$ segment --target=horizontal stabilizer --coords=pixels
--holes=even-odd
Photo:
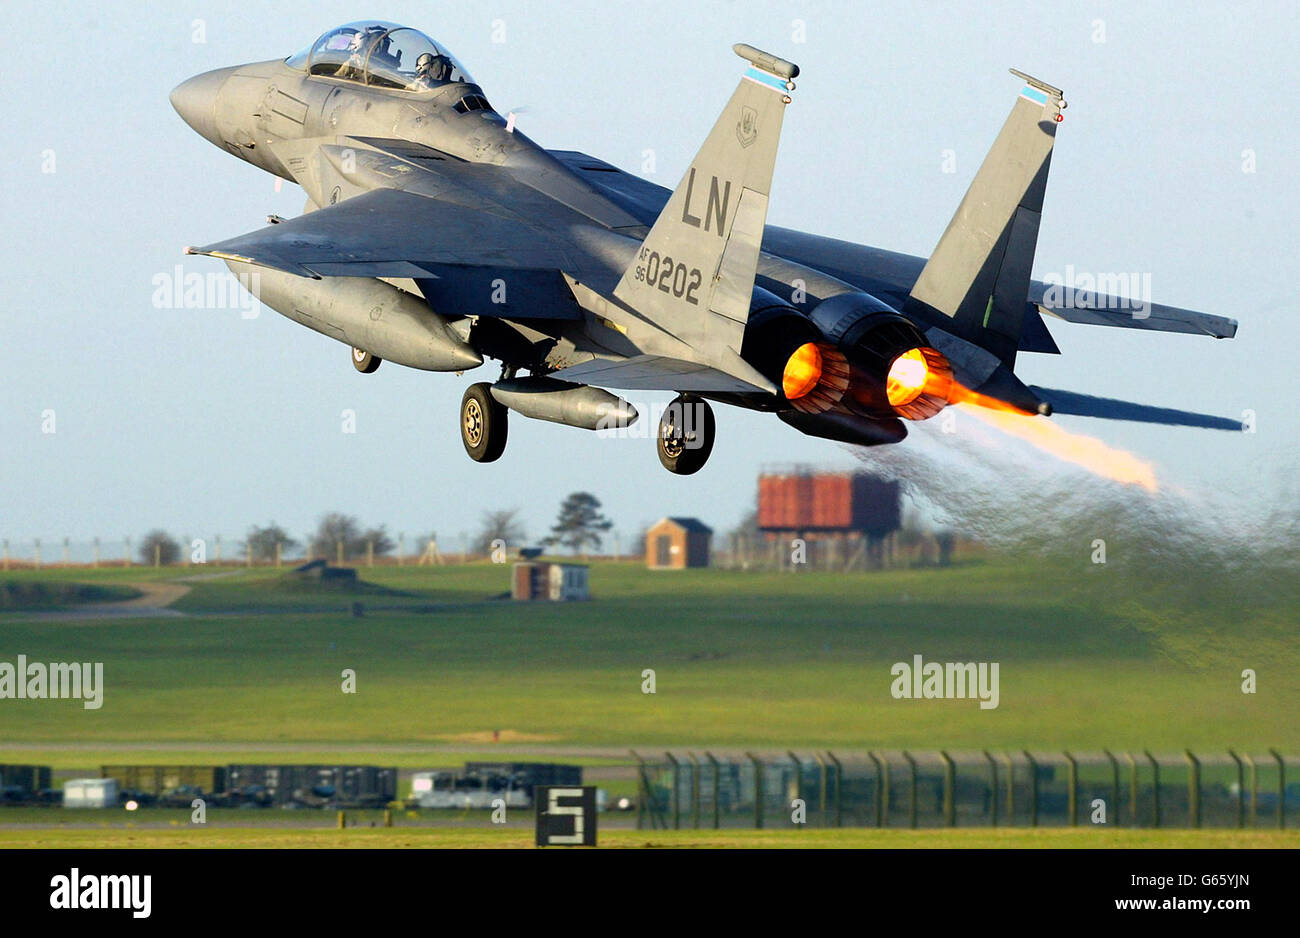
[[[1032,391],[1051,406],[1054,414],[1093,417],[1116,420],[1213,429],[1241,431],[1243,426],[1240,420],[1087,395],[1068,391],[1031,387]]]

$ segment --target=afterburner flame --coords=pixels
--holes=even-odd
[[[1084,468],[1101,477],[1125,484],[1137,484],[1152,494],[1158,490],[1154,468],[1151,464],[1128,452],[1115,449],[1095,438],[1067,431],[1049,418],[1042,418],[1008,404],[970,390],[954,382],[950,399],[968,413],[1000,431],[1020,439],[1061,460]]]
[[[887,376],[886,389],[889,402],[894,407],[903,406],[913,401],[924,391],[931,372],[924,355],[919,348],[914,348],[899,356],[892,364]]]
[[[783,393],[787,399],[792,401],[804,397],[816,386],[822,375],[823,362],[821,353],[816,344],[809,342],[798,347],[790,356],[783,371],[782,384]]]

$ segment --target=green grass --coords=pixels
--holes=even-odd
[[[620,848],[1017,848],[1300,848],[1300,833],[1287,831],[1190,831],[1059,829],[963,829],[935,831],[852,829],[785,831],[752,830],[670,831],[603,830],[597,837],[601,846]],[[0,830],[0,849],[72,848],[533,848],[533,830],[519,827],[494,828],[486,825],[469,828],[358,828],[338,829],[177,827],[173,829],[56,829]]]
[[[191,583],[192,591],[175,605],[191,614],[185,619],[24,623],[0,612],[0,660],[104,661],[106,687],[104,708],[88,712],[76,701],[0,701],[0,739],[35,757],[43,745],[128,743],[166,753],[143,761],[224,762],[223,743],[315,744],[342,760],[338,747],[449,743],[490,750],[491,730],[540,746],[830,748],[1244,749],[1300,749],[1294,702],[1300,694],[1300,659],[1294,638],[1297,602],[1199,582],[1144,590],[1106,569],[1064,570],[990,561],[941,570],[785,575],[711,570],[653,574],[631,564],[596,564],[592,570],[593,602],[570,604],[517,604],[492,598],[509,587],[507,566],[361,568],[363,579],[399,593],[361,597],[368,614],[355,619],[344,610],[358,597],[285,590],[275,571],[255,570]],[[894,700],[889,666],[915,654],[937,661],[999,661],[1001,706],[982,711],[974,700]],[[195,570],[107,569],[14,574],[35,579],[112,585],[189,575]],[[1241,693],[1242,668],[1259,672],[1259,693]],[[344,668],[356,670],[358,694],[339,691]],[[657,694],[641,693],[643,669],[656,671]],[[183,747],[167,747],[194,740],[211,748],[207,754]],[[305,751],[275,761],[313,761],[316,754]],[[134,761],[120,750],[99,761]],[[370,752],[360,761],[398,763]],[[11,748],[0,759],[20,762]]]

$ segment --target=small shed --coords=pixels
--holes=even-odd
[[[710,563],[710,544],[713,530],[697,519],[682,517],[666,517],[647,529],[645,551],[647,567],[651,569],[676,569],[708,567]]]
[[[562,601],[585,600],[589,598],[589,569],[586,565],[542,562],[520,562],[514,564],[511,597],[516,600],[539,600]]]

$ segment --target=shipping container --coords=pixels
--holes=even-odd
[[[16,788],[28,793],[35,793],[51,787],[51,770],[49,766],[6,764],[0,764],[0,788]]]
[[[123,790],[158,796],[182,787],[197,788],[205,794],[223,793],[226,788],[226,769],[222,766],[168,766],[146,765],[107,765],[101,767],[101,777],[115,779]]]
[[[118,782],[110,778],[95,778],[93,779],[75,779],[66,781],[63,788],[63,807],[68,808],[109,808],[118,806],[120,792]]]

